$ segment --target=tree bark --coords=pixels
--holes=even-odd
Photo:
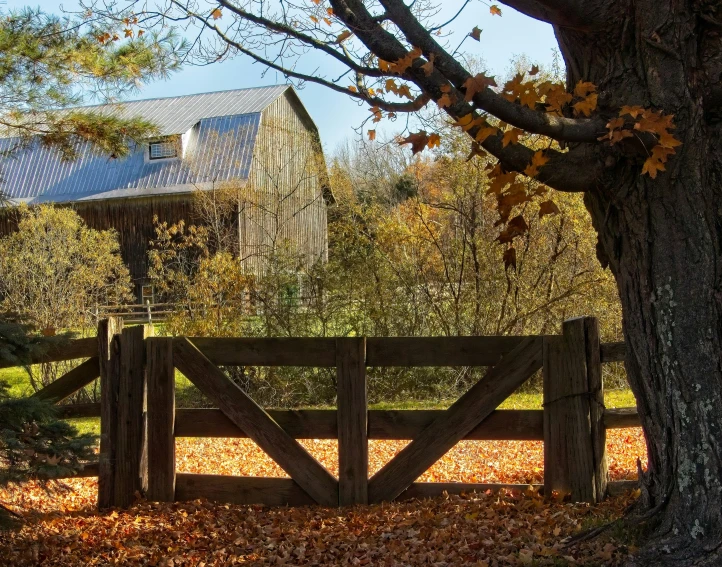
[[[645,155],[638,145],[598,148],[607,170],[595,189],[585,194],[585,202],[599,236],[598,249],[600,260],[610,267],[616,278],[623,308],[625,339],[628,345],[626,367],[637,402],[648,447],[648,469],[641,475],[642,503],[650,519],[651,541],[640,556],[642,564],[720,564],[722,537],[722,127],[718,110],[709,102],[719,84],[722,70],[722,27],[704,17],[713,3],[636,0],[612,27],[596,36],[559,28],[555,29],[566,61],[570,86],[583,79],[598,84],[602,112],[633,104],[675,115],[675,135],[684,143],[655,180],[639,174]]]

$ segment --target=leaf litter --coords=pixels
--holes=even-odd
[[[621,565],[635,548],[605,536],[565,549],[564,538],[617,517],[635,500],[637,490],[611,498],[599,505],[571,504],[559,498],[545,499],[531,489],[491,491],[338,509],[315,506],[293,508],[222,504],[201,500],[178,503],[152,503],[139,499],[130,510],[96,511],[97,479],[68,479],[49,493],[33,481],[0,489],[0,502],[25,516],[26,524],[15,532],[0,532],[0,564],[17,566],[142,565],[165,567],[246,565],[361,565],[404,566],[409,565],[497,567],[519,565]],[[543,443],[523,441],[462,441],[418,480],[428,482],[479,482],[526,484],[543,482]],[[182,472],[282,477],[287,475],[249,439],[177,439],[177,471]],[[607,438],[610,480],[636,479],[638,458],[645,459],[645,444],[640,428],[609,430]],[[406,441],[373,441],[369,445],[370,475],[406,446]],[[337,446],[334,440],[303,440],[304,446],[333,473],[337,474]]]

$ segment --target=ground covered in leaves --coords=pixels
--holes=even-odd
[[[24,515],[27,523],[18,531],[0,533],[0,565],[156,565],[164,567],[234,565],[474,565],[482,567],[514,565],[613,565],[621,563],[633,550],[627,542],[603,537],[574,548],[563,547],[567,537],[621,515],[634,498],[633,494],[616,497],[596,507],[543,499],[531,490],[445,496],[432,499],[344,509],[309,507],[291,509],[225,505],[202,500],[164,505],[139,501],[128,511],[95,512],[97,482],[94,478],[65,481],[66,488],[50,494],[31,482],[0,491],[0,501]],[[418,480],[441,482],[538,483],[543,480],[543,447],[541,442],[461,442]],[[177,443],[177,470],[185,472],[263,476],[286,476],[253,442],[241,439],[179,439]],[[643,458],[646,449],[639,429],[608,430],[610,480],[636,478],[638,457]],[[373,441],[370,445],[371,474],[405,446],[403,441]],[[302,443],[333,473],[337,472],[336,442],[311,439]]]

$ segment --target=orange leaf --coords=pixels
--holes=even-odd
[[[220,8],[215,8],[211,13],[211,15],[214,20],[219,19],[222,17],[222,12]]]
[[[319,21],[317,17],[312,15],[311,14],[310,19],[311,21],[317,24]]]
[[[336,39],[336,42],[340,44],[341,43],[345,40],[352,36],[352,32],[348,31],[350,30],[346,30],[339,34]]]
[[[490,6],[490,11],[491,15],[495,15],[500,16],[502,15],[502,12],[498,5],[495,4]]]
[[[574,104],[573,106],[575,113],[579,114],[583,114],[585,116],[590,116],[592,111],[596,110],[598,95],[594,93],[587,96],[582,100]]]
[[[433,71],[434,67],[434,63],[435,55],[433,52],[430,56],[428,61],[421,66],[426,76],[430,76]]]
[[[503,136],[502,145],[504,148],[510,144],[517,143],[519,138],[525,133],[521,130],[516,128],[512,128],[506,131]]]
[[[539,214],[539,218],[543,218],[546,215],[552,215],[561,213],[558,207],[553,201],[549,200],[540,203]]]
[[[494,127],[486,125],[488,126],[480,128],[476,134],[475,139],[478,143],[482,143],[490,136],[498,134],[498,129]]]
[[[621,108],[619,112],[619,116],[630,115],[634,119],[635,119],[644,112],[644,108],[640,106],[628,106],[626,105]]]
[[[480,35],[482,31],[478,26],[475,26],[472,30],[469,35],[476,41],[480,41]]]
[[[368,130],[368,139],[371,141],[375,140],[376,136],[376,130]]]
[[[463,85],[465,89],[465,101],[470,102],[473,98],[475,94],[484,90],[489,87],[497,85],[493,77],[487,77],[484,73],[480,73],[472,77],[468,78]]]
[[[435,133],[433,133],[429,135],[429,136],[427,144],[428,148],[432,148],[441,146],[440,145],[440,138],[439,134]]]
[[[596,85],[590,82],[579,81],[575,87],[574,94],[579,97],[585,97],[592,93],[596,91]]]
[[[544,156],[544,151],[536,151],[533,156],[530,165],[527,166],[524,171],[525,174],[530,177],[535,177],[539,172],[540,168],[544,166],[549,160],[548,158]]]
[[[412,153],[415,154],[423,150],[427,146],[429,139],[429,137],[425,131],[422,130],[418,132],[410,134],[405,138],[399,140],[399,145],[410,144],[412,145]]]

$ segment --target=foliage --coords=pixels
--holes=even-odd
[[[0,126],[3,136],[16,138],[17,145],[8,149],[9,154],[29,144],[37,143],[57,148],[67,160],[75,158],[79,142],[88,142],[108,155],[123,156],[130,152],[130,142],[142,140],[155,132],[154,124],[139,118],[125,118],[91,109],[59,110],[79,104],[89,96],[111,101],[138,88],[142,81],[165,77],[178,66],[187,46],[170,33],[127,34],[120,25],[55,17],[34,9],[0,14]],[[99,42],[97,37],[108,37],[107,41]]]
[[[92,448],[96,437],[85,435],[79,436],[72,426],[56,418],[55,408],[48,402],[33,398],[13,398],[8,394],[8,384],[0,379],[0,487],[12,482],[35,480],[45,481],[57,477],[72,474],[80,470],[93,454]],[[31,357],[40,354],[56,340],[30,337],[26,326],[10,323],[0,322],[0,362],[27,365]],[[5,507],[0,506],[0,527],[7,525],[12,518]]]
[[[117,304],[129,298],[130,283],[129,274],[120,257],[117,236],[113,231],[99,231],[88,228],[73,209],[43,205],[35,208],[23,206],[16,210],[19,230],[0,239],[0,305],[7,311],[14,312],[34,329],[48,335],[53,335],[58,329],[84,327],[91,320],[93,309],[100,305]]]

